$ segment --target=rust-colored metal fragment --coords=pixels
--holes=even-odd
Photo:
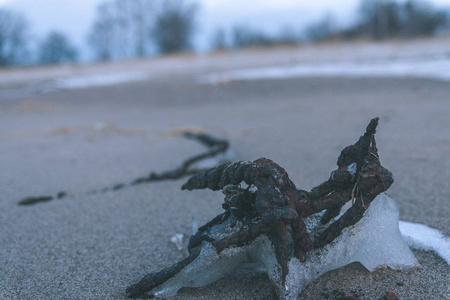
[[[388,170],[381,166],[374,136],[378,122],[378,117],[369,122],[364,135],[354,144],[343,149],[337,161],[338,169],[332,172],[329,179],[308,192],[297,189],[284,169],[269,159],[261,158],[251,162],[240,161],[222,165],[191,177],[181,188],[189,190],[200,189],[222,190],[225,195],[224,207],[225,211],[200,228],[196,234],[191,237],[189,244],[189,252],[194,255],[200,250],[203,241],[211,243],[218,253],[230,247],[240,247],[248,244],[264,233],[272,242],[276,257],[281,267],[283,282],[288,272],[288,261],[294,256],[304,262],[307,252],[327,245],[340,235],[343,229],[355,224],[362,218],[365,211],[376,196],[388,189],[393,182],[393,176]],[[354,197],[355,204],[343,215],[315,237],[310,236],[302,219],[325,210],[321,222],[326,224],[337,216],[344,204]],[[240,222],[239,230],[218,236],[211,233],[213,226],[221,224],[234,224]],[[158,273],[154,273],[144,277],[139,285],[145,287],[148,292],[158,285],[149,284]],[[288,234],[290,234],[294,245],[293,254],[288,251]],[[240,187],[241,182],[249,186],[245,189]],[[166,269],[168,274],[175,265]]]

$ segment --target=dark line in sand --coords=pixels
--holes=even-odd
[[[18,202],[18,205],[30,205],[43,202],[47,202],[56,199],[61,199],[66,197],[68,192],[62,191],[55,196],[45,196],[29,197],[25,198]]]
[[[181,134],[186,138],[195,140],[204,145],[209,149],[206,152],[196,155],[184,161],[180,167],[160,173],[151,172],[148,176],[136,178],[129,183],[120,183],[110,187],[85,193],[90,194],[104,193],[112,191],[116,191],[137,185],[150,183],[155,181],[170,180],[174,180],[188,175],[192,175],[204,171],[203,169],[188,170],[192,165],[204,159],[213,157],[227,151],[229,147],[229,143],[227,140],[219,139],[204,133],[199,133],[185,132]],[[67,197],[69,193],[62,191],[55,196],[39,196],[27,197],[19,201],[18,204],[22,206],[29,205],[33,205],[39,203],[48,202],[55,199],[61,199]]]

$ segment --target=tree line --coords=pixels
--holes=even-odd
[[[197,29],[198,4],[192,0],[105,0],[97,8],[95,17],[86,41],[95,57],[95,60],[104,61],[147,56],[159,53],[173,53],[192,49],[192,41]],[[302,30],[283,28],[278,34],[270,35],[262,31],[242,24],[233,26],[228,29],[218,28],[210,38],[211,49],[215,50],[259,46],[269,46],[283,44],[297,44],[307,41],[321,41],[329,39],[352,39],[365,37],[377,40],[389,38],[409,38],[432,35],[449,29],[449,12],[442,9],[437,9],[424,0],[409,0],[402,2],[391,0],[360,0],[357,11],[357,20],[351,26],[340,28],[332,15],[326,15]],[[0,67],[27,64],[58,64],[75,62],[80,58],[79,51],[64,33],[55,31],[49,33],[33,47],[30,46],[32,40],[29,29],[29,23],[23,15],[6,9],[0,9]]]
[[[242,25],[234,26],[227,30],[217,29],[211,41],[214,49],[242,48],[256,46],[261,47],[283,44],[297,44],[305,42],[320,42],[328,40],[348,40],[362,38],[377,40],[393,38],[414,38],[424,36],[430,36],[441,33],[450,33],[450,12],[444,9],[438,9],[425,0],[409,0],[402,2],[394,0],[360,0],[356,9],[356,20],[350,26],[341,27],[332,14],[328,13],[302,30],[297,30],[290,28],[284,28],[279,33],[270,35],[261,30]]]
[[[309,26],[306,30],[306,35],[309,40],[316,41],[331,39],[345,39],[368,38],[376,40],[380,40],[392,38],[411,38],[434,35],[440,32],[449,31],[449,25],[450,15],[449,11],[436,8],[428,2],[420,0],[409,0],[402,2],[391,0],[360,0],[357,10],[357,20],[352,26],[345,28],[339,28],[334,20],[333,16],[328,16]]]
[[[195,31],[196,19],[198,8],[197,3],[181,0],[108,0],[98,6],[95,20],[88,37],[89,45],[99,60],[108,60],[120,58],[141,57],[157,52],[162,53],[173,53],[187,50],[192,47],[191,41]]]
[[[197,4],[188,0],[106,0],[97,7],[95,18],[86,40],[94,55],[96,60],[103,61],[146,56],[156,53],[171,53],[189,50],[192,46],[192,39],[195,33],[198,8]],[[0,67],[29,64],[58,64],[76,62],[79,58],[79,51],[64,33],[56,31],[48,33],[35,47],[31,47],[31,35],[29,29],[29,23],[23,15],[6,9],[0,9]]]

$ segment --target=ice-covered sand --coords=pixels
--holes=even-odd
[[[283,79],[301,77],[351,77],[355,78],[362,77],[415,77],[427,79],[434,79],[446,81],[450,81],[450,57],[446,56],[440,57],[432,57],[425,59],[405,59],[399,60],[395,59],[385,60],[363,61],[325,62],[305,63],[297,64],[290,66],[277,66],[249,69],[244,69],[228,71],[220,73],[213,73],[201,76],[198,80],[200,84],[215,84],[224,83],[236,80],[252,80]]]

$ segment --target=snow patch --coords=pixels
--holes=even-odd
[[[60,89],[78,89],[83,88],[104,86],[108,86],[130,82],[147,80],[151,77],[148,74],[140,72],[123,72],[119,73],[106,74],[98,75],[94,75],[76,76],[62,79],[55,81],[55,88]]]
[[[35,84],[23,87],[3,90],[0,90],[0,100],[7,100],[25,98],[37,94],[45,93],[53,91],[79,89],[93,87],[110,86],[129,82],[150,80],[151,76],[147,73],[141,72],[117,72],[119,73],[85,75],[71,76],[41,81]]]
[[[421,250],[429,251],[433,251],[443,259],[450,265],[450,238],[446,236],[438,230],[434,229],[422,224],[413,223],[402,221],[400,221],[399,224],[400,231],[405,241],[411,248]]]
[[[412,59],[392,60],[366,61],[350,61],[315,63],[305,63],[288,66],[279,66],[245,69],[228,71],[220,73],[212,73],[199,77],[198,82],[201,84],[214,84],[230,82],[236,80],[242,80],[283,79],[301,77],[314,77],[312,76],[324,77],[414,77],[434,79],[450,81],[450,60],[446,57],[438,57],[433,59],[423,60]]]

